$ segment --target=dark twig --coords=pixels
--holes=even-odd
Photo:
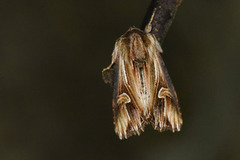
[[[152,28],[151,33],[153,33],[156,37],[158,41],[162,44],[163,41],[171,25],[176,13],[178,6],[181,4],[182,0],[152,0],[146,15],[142,26],[141,29],[145,29],[144,28],[148,22],[153,12],[154,8],[156,8],[155,16],[154,17],[152,23]]]

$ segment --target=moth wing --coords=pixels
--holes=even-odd
[[[120,139],[127,138],[134,134],[134,135],[138,134],[139,135],[143,130],[143,125],[142,112],[140,107],[139,106],[141,105],[138,98],[136,88],[138,88],[136,83],[136,79],[133,78],[136,77],[138,72],[135,72],[133,67],[130,63],[127,53],[128,53],[127,48],[124,48],[124,46],[119,47],[121,48],[118,53],[118,59],[115,65],[114,85],[113,102],[113,109],[114,117],[115,131],[117,135],[118,135]],[[120,41],[118,45],[121,45],[121,39],[118,41]]]
[[[155,65],[155,77],[157,86],[155,88],[155,96],[153,97],[156,97],[155,104],[153,110],[153,118],[152,123],[155,129],[161,131],[165,130],[180,131],[180,128],[182,124],[182,121],[181,114],[178,102],[177,94],[176,93],[170,77],[167,70],[164,62],[160,54],[161,50],[157,50],[155,53],[154,61]],[[158,48],[160,47],[155,47]]]

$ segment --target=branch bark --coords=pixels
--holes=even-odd
[[[171,25],[176,13],[178,8],[182,1],[183,0],[152,0],[143,22],[141,29],[144,29],[146,25],[149,21],[153,12],[154,8],[156,8],[155,16],[154,17],[152,23],[152,28],[151,33],[155,35],[158,41],[162,44],[165,37]]]

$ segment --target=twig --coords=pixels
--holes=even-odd
[[[179,5],[181,4],[182,0],[152,0],[152,1],[147,12],[142,26],[141,29],[145,29],[144,28],[148,22],[153,12],[154,8],[156,8],[155,16],[154,17],[152,23],[152,28],[151,33],[155,35],[158,41],[162,44],[163,41],[171,25],[177,11]]]

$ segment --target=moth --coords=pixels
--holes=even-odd
[[[146,27],[144,31],[134,27],[129,28],[116,42],[112,55],[112,61],[110,65],[102,71],[104,81],[113,87],[113,98],[112,102],[114,118],[115,131],[120,139],[126,139],[132,135],[140,135],[140,133],[144,131],[144,126],[147,124],[152,124],[153,128],[159,131],[170,130],[174,132],[179,131],[183,122],[181,116],[180,107],[179,107],[177,95],[166,68],[163,60],[160,54],[163,52],[161,47],[155,36],[150,33],[152,17],[149,23]]]

